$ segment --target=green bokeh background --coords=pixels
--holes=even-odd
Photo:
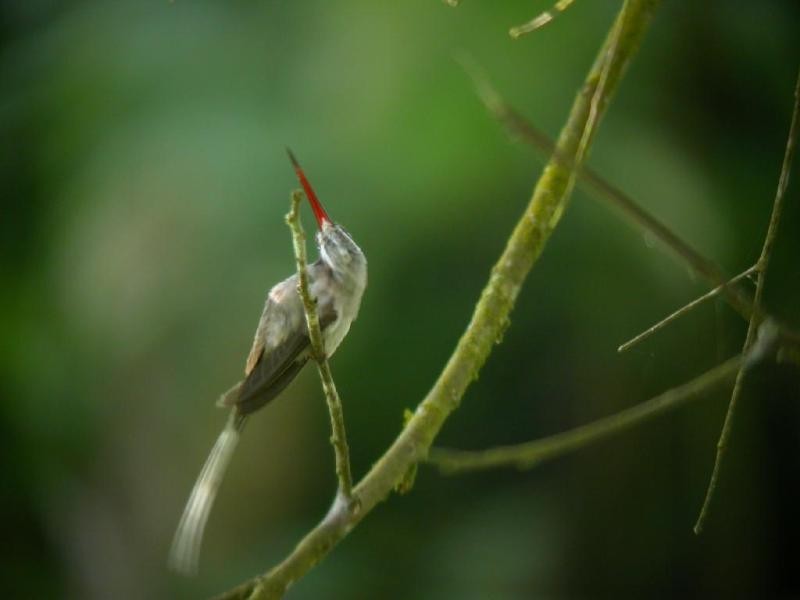
[[[579,0],[564,16],[534,35],[512,42],[505,32],[549,6],[547,2],[469,0],[452,10],[437,0],[302,2],[245,1],[71,2],[9,0],[2,4],[0,71],[1,280],[0,411],[3,535],[0,569],[6,598],[194,598],[218,593],[278,561],[327,509],[335,484],[326,409],[312,368],[249,425],[209,522],[199,578],[187,581],[165,570],[168,546],[193,481],[226,417],[212,403],[240,375],[267,288],[293,270],[290,237],[283,220],[295,181],[282,147],[293,146],[331,214],[351,231],[370,259],[370,282],[359,318],[332,364],[345,408],[355,474],[362,475],[400,430],[404,408],[413,408],[430,387],[470,317],[472,307],[541,170],[539,159],[488,117],[453,56],[465,52],[483,66],[504,95],[550,135],[556,135],[620,3]],[[499,471],[448,479],[422,467],[413,492],[378,507],[331,556],[291,589],[288,598],[490,598],[798,596],[800,397],[797,368],[766,366],[755,372],[742,403],[714,510],[702,538],[691,533],[710,470],[727,397],[725,390],[619,437],[526,473]],[[592,165],[733,274],[751,265],[760,250],[780,166],[800,52],[800,5],[795,0],[714,2],[665,2],[613,103],[590,156]],[[510,328],[441,435],[441,444],[474,449],[536,438],[612,413],[686,380],[739,351],[745,326],[725,305],[710,303],[628,354],[616,355],[617,345],[707,288],[656,244],[579,190],[518,300]],[[800,183],[795,176],[770,274],[765,303],[776,315],[800,327]]]

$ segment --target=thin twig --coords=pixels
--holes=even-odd
[[[497,447],[480,451],[469,451],[433,448],[427,460],[446,474],[501,467],[515,467],[520,470],[533,468],[546,461],[559,457],[620,433],[688,402],[702,397],[705,392],[733,378],[742,364],[742,356],[736,356],[684,384],[671,389],[640,404],[582,426],[554,435],[521,444]]]
[[[767,271],[783,210],[785,194],[793,161],[798,133],[798,120],[800,112],[800,70],[794,91],[794,105],[780,174],[769,224],[760,256],[757,263],[756,289],[754,298],[753,311],[749,324],[743,351],[747,352],[757,339],[757,332],[762,321],[761,304]],[[702,532],[718,482],[721,465],[725,455],[730,438],[735,410],[741,393],[746,371],[740,368],[736,380],[717,445],[715,460],[705,497],[697,520],[693,529],[698,535]]]
[[[513,38],[518,38],[523,35],[534,31],[553,21],[556,16],[566,10],[575,0],[559,0],[548,10],[544,11],[530,21],[522,25],[513,27],[509,31],[509,35]]]
[[[646,211],[629,196],[588,166],[582,165],[576,171],[579,182],[585,184],[590,192],[590,197],[596,196],[621,212],[631,224],[640,230],[649,233],[668,248],[694,272],[715,286],[723,286],[724,299],[744,317],[749,319],[752,312],[752,299],[740,286],[730,287],[725,284],[729,278],[721,268],[712,261],[702,255],[655,217]],[[457,59],[473,81],[478,95],[491,115],[505,126],[508,131],[543,154],[572,168],[572,161],[561,153],[549,136],[534,126],[519,112],[505,101],[503,97],[495,90],[482,70],[469,57],[461,56]]]
[[[695,308],[704,302],[717,296],[725,290],[726,286],[730,286],[749,276],[758,269],[757,263],[722,285],[717,287],[690,302],[618,347],[618,352],[624,352],[652,335],[672,322]]]
[[[301,190],[297,190],[292,193],[290,212],[285,216],[292,233],[293,245],[298,275],[298,292],[303,303],[312,349],[312,356],[316,362],[328,406],[332,432],[331,442],[334,448],[336,471],[340,495],[349,501],[352,495],[352,480],[348,446],[345,428],[342,405],[332,375],[325,350],[315,300],[311,297],[308,280],[305,237],[299,215],[299,204],[303,197]]]
[[[476,305],[471,321],[434,385],[391,445],[353,490],[359,501],[358,510],[342,510],[341,503],[336,501],[322,521],[306,535],[284,560],[264,575],[246,582],[222,595],[220,599],[248,598],[252,600],[281,597],[291,585],[317,564],[379,503],[385,500],[413,466],[425,458],[434,440],[448,417],[459,405],[470,384],[476,377],[505,328],[522,285],[552,234],[567,198],[568,184],[571,174],[564,162],[551,160],[538,180],[530,202],[509,238],[506,247],[492,270],[489,280]],[[611,52],[615,35],[609,35],[602,46],[581,90],[577,95],[558,141],[559,151],[565,156],[574,157],[586,126],[590,108],[589,103],[595,94],[601,69],[609,69],[603,96],[597,104],[602,114],[619,83],[628,64],[637,51],[660,0],[625,0],[614,27],[619,27],[618,42]]]

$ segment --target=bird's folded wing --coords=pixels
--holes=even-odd
[[[301,358],[301,354],[306,354],[310,344],[309,338],[304,330],[288,334],[279,346],[263,351],[255,365],[240,387],[238,395],[234,397],[234,403],[240,405],[270,390],[278,379],[297,362],[305,363],[306,358]]]
[[[244,415],[253,412],[277,396],[296,375],[308,359],[308,352],[310,341],[305,326],[287,332],[280,342],[270,347],[262,345],[254,365],[243,382],[221,398],[221,403],[225,405],[236,405]],[[336,320],[335,310],[320,310],[320,328],[323,330]],[[270,307],[271,317],[279,319],[284,315],[278,315],[282,307],[275,305]]]

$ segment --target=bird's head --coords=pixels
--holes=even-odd
[[[315,237],[322,258],[333,270],[346,270],[351,271],[360,269],[367,264],[364,254],[345,229],[331,220],[318,198],[299,163],[291,150],[287,148],[288,155],[313,211],[319,229]]]

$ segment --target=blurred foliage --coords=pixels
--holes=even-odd
[[[222,590],[280,559],[327,508],[335,483],[323,395],[311,368],[249,426],[210,521],[199,579],[183,581],[165,569],[168,546],[191,485],[225,418],[212,403],[240,374],[267,288],[292,270],[291,241],[283,220],[295,182],[282,147],[291,143],[332,215],[352,232],[370,259],[370,283],[359,320],[332,363],[345,408],[355,475],[361,475],[400,429],[404,408],[415,406],[443,365],[541,168],[535,157],[488,118],[453,56],[465,50],[485,67],[506,97],[549,133],[556,134],[617,8],[617,2],[578,2],[552,25],[514,43],[505,32],[545,9],[549,3],[469,1],[453,11],[437,0],[402,2],[131,2],[7,0],[1,7],[0,102],[2,203],[0,277],[0,368],[4,541],[2,577],[7,597],[136,598],[203,597]],[[498,472],[448,479],[422,467],[411,495],[392,498],[289,594],[289,598],[495,598],[700,595],[797,596],[800,588],[792,551],[800,531],[798,372],[787,366],[763,368],[747,388],[707,534],[697,539],[690,531],[705,488],[728,395],[723,392],[609,442],[527,473]],[[666,3],[612,105],[589,162],[733,274],[758,256],[779,171],[800,50],[800,5],[794,0]],[[523,292],[507,334],[442,435],[442,444],[470,448],[523,441],[591,421],[686,380],[740,349],[744,325],[725,305],[705,306],[625,356],[614,353],[618,344],[705,289],[676,262],[579,191]],[[767,284],[767,308],[795,326],[800,325],[800,184],[796,173]]]

